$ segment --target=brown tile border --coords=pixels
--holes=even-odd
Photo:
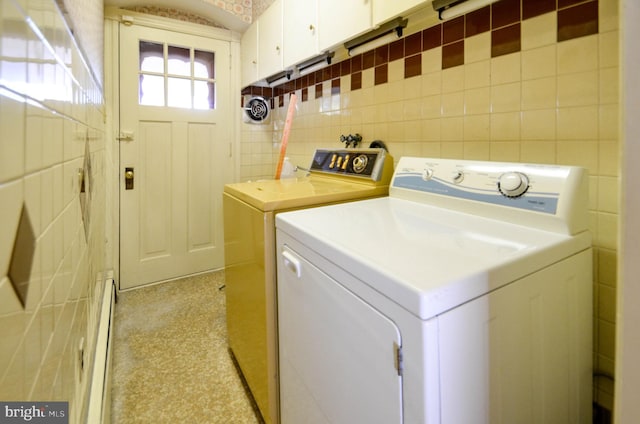
[[[245,95],[259,95],[267,98],[280,97],[278,104],[284,103],[284,95],[295,90],[303,90],[302,101],[308,101],[310,91],[315,87],[315,98],[322,98],[322,82],[331,80],[331,94],[341,93],[340,77],[350,76],[350,89],[354,91],[362,88],[362,71],[374,67],[374,85],[388,83],[388,62],[404,59],[404,78],[411,78],[422,74],[422,52],[442,46],[441,69],[464,65],[464,39],[491,30],[491,58],[520,51],[521,47],[521,21],[548,13],[557,12],[557,41],[559,42],[598,33],[598,0],[501,0],[491,5],[443,23],[438,24],[385,45],[342,61],[273,88],[253,86],[244,88],[241,92],[243,105]]]
[[[375,50],[371,50],[362,54],[362,70],[365,70],[371,68],[375,65]]]
[[[423,40],[422,43],[423,47],[423,51],[442,46],[442,24],[438,24],[438,25],[428,28],[422,31]]]
[[[353,91],[358,90],[362,88],[362,74],[361,72],[351,73],[351,91]]]
[[[422,42],[423,38],[422,36],[422,32],[417,32],[419,33],[411,34],[404,38],[404,55],[405,57],[414,55],[422,52]]]
[[[386,44],[386,45],[378,47],[374,50],[374,58],[375,66],[378,66],[389,62],[389,44]]]
[[[520,14],[521,6],[521,0],[503,0],[495,2],[491,6],[491,25],[492,29],[496,29],[502,27],[513,24],[520,21],[521,13]]]
[[[331,95],[341,94],[340,93],[340,81],[342,81],[338,78],[331,80]]]
[[[418,54],[413,56],[405,58],[404,61],[404,77],[405,79],[421,75],[422,73],[422,58],[420,54]]]
[[[478,10],[472,12],[466,15],[465,20],[465,37],[469,37],[485,32],[489,31],[491,28],[491,10],[489,5]]]
[[[386,63],[379,66],[376,66],[374,70],[374,84],[377,85],[383,84],[388,82],[388,63],[387,65]]]
[[[351,63],[351,72],[353,73],[358,72],[363,70],[362,61],[362,55],[360,54],[355,56],[350,59],[345,59],[350,61]]]
[[[340,67],[340,76],[345,76],[351,74],[351,67],[352,61],[350,60],[345,60],[339,63]]]
[[[404,58],[405,54],[405,37],[393,42],[389,46],[389,62],[396,60]],[[421,33],[417,33],[420,35],[421,37]]]
[[[556,10],[556,0],[527,0],[522,2],[522,19],[524,20],[538,16],[546,13],[551,12]]]
[[[519,23],[505,27],[492,31],[491,36],[491,57],[496,57],[520,51],[521,49],[521,25]]]
[[[560,9],[571,6],[576,5],[585,1],[586,0],[557,0],[558,5],[558,9]]]
[[[557,41],[559,42],[594,34],[598,33],[598,1],[596,0],[559,10],[557,22]]]
[[[464,64],[464,40],[460,40],[460,41],[443,46],[442,51],[442,69],[446,69],[450,68]]]
[[[446,44],[458,41],[464,38],[465,28],[465,16],[461,16],[456,18],[446,21],[442,24],[442,43]]]

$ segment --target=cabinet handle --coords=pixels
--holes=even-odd
[[[315,29],[314,25],[312,24],[309,25],[309,30],[312,31]]]

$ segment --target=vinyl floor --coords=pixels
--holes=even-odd
[[[252,424],[262,422],[240,376],[229,351],[226,339],[224,272],[218,271],[120,293],[117,300],[114,321],[111,405],[111,422],[115,424],[146,423]]]

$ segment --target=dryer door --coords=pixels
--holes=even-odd
[[[400,332],[395,324],[289,247],[284,245],[278,261],[278,297],[280,353],[281,417],[283,424],[311,423],[402,423],[402,381],[397,362],[398,348],[401,344]]]

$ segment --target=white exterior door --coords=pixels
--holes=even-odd
[[[230,42],[135,25],[129,26],[120,25],[120,206],[121,210],[120,259],[120,288],[124,289],[223,267],[222,193],[224,182],[224,168],[231,150],[232,136],[230,88]]]

